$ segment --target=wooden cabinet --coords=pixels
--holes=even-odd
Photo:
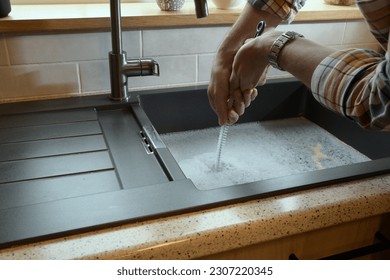
[[[299,259],[308,260],[325,258],[326,257],[361,248],[378,243],[375,237],[376,232],[380,232],[385,236],[390,237],[390,215],[377,216],[351,222],[317,230],[257,244],[233,250],[207,256],[201,259],[263,259],[278,260],[289,259],[292,254]],[[388,249],[378,253],[370,254],[358,259],[390,259],[390,250]]]

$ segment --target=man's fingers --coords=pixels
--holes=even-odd
[[[227,123],[231,125],[237,122],[239,118],[239,115],[233,110],[235,109],[231,109],[229,112],[228,116],[228,120]]]
[[[225,124],[228,120],[228,112],[227,103],[228,95],[227,90],[224,90],[216,84],[212,86],[209,86],[208,91],[208,97],[211,108],[214,110],[218,117],[218,123],[221,125]]]
[[[250,104],[253,99],[252,98],[252,91],[254,90],[250,89],[252,90],[245,90],[243,93],[244,101],[246,109],[248,107],[249,107]]]
[[[254,89],[245,90],[244,93],[243,92],[245,106],[246,108],[250,106],[251,102],[257,97],[258,93],[256,88],[252,88]]]
[[[254,88],[253,90],[252,88],[251,95],[251,101],[255,101],[253,100],[258,96],[258,92],[256,88]]]

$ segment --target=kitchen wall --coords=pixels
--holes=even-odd
[[[13,102],[23,100],[107,93],[109,89],[109,74],[107,57],[111,47],[110,33],[106,32],[94,33],[36,34],[0,34],[0,102]],[[209,81],[210,69],[214,53],[230,26],[222,27],[209,27],[127,31],[123,33],[124,48],[127,52],[129,57],[153,57],[160,63],[161,75],[158,77],[134,77],[128,79],[132,91],[155,88],[179,86],[198,84],[205,84]],[[368,31],[363,21],[352,21],[348,22],[306,23],[279,26],[281,30],[295,30],[320,43],[337,48],[356,47],[379,48],[375,40]],[[271,69],[269,73],[270,78],[286,77],[287,73]]]

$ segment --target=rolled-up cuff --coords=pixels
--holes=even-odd
[[[249,0],[247,2],[256,8],[267,12],[271,14],[275,14],[283,20],[289,23],[292,22],[298,12],[303,6],[306,0]]]
[[[334,52],[327,57],[316,67],[311,80],[311,90],[314,98],[324,106],[353,120],[363,127],[374,129],[382,129],[389,126],[389,94],[388,77],[385,70],[386,60],[379,54],[371,50],[359,49],[347,49]]]

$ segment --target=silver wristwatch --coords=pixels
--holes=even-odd
[[[269,60],[269,64],[275,68],[276,68],[283,71],[285,70],[283,69],[279,66],[278,61],[279,54],[283,47],[290,41],[294,40],[298,37],[303,37],[303,35],[293,31],[287,31],[278,37],[273,44],[271,48],[270,52],[268,56]]]

